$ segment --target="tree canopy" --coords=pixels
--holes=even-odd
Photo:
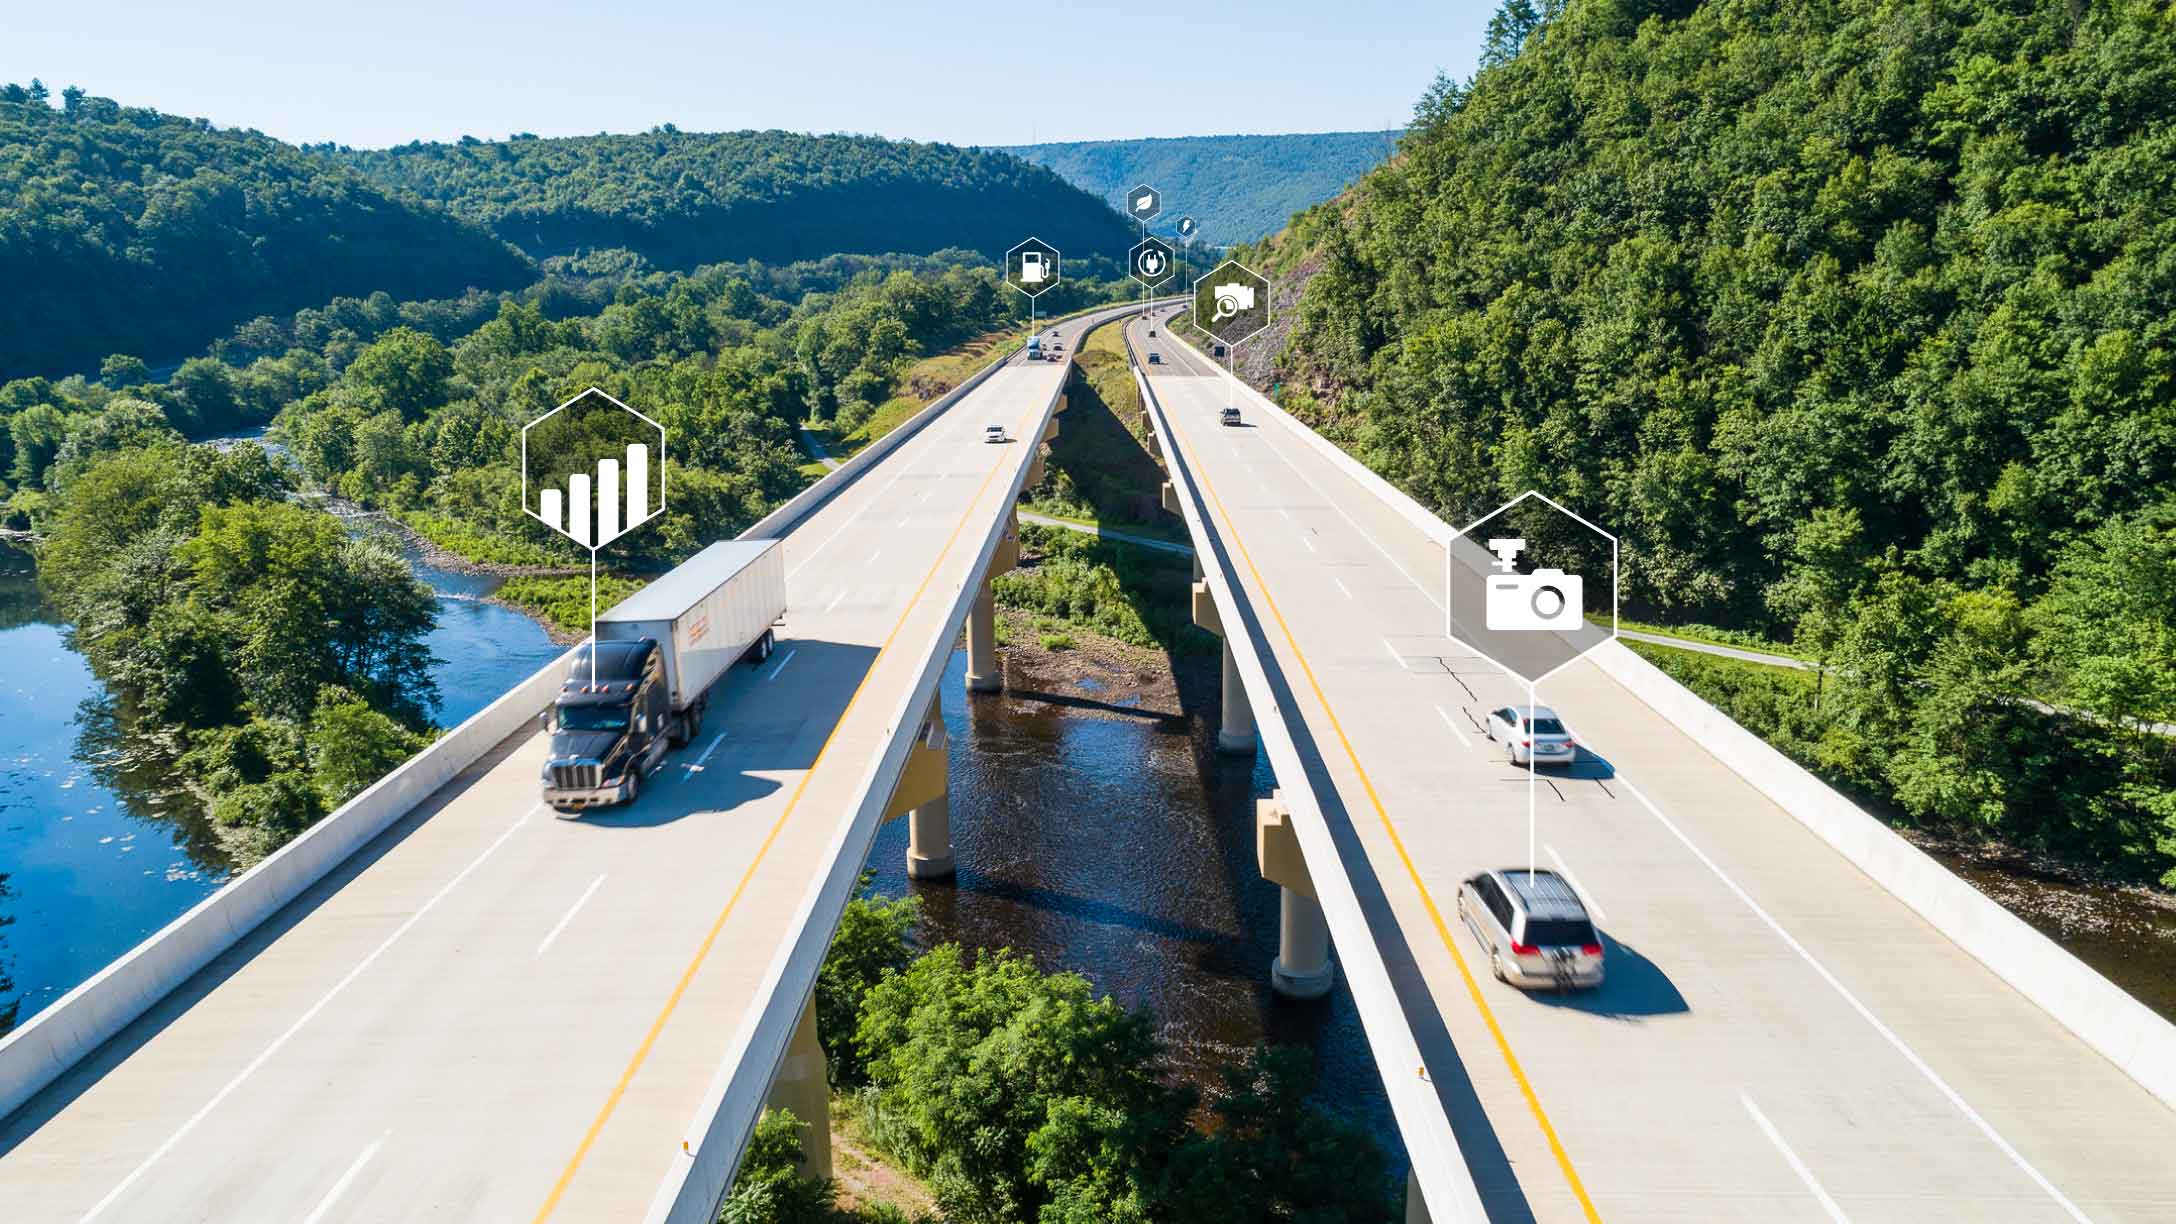
[[[1470,83],[1440,82],[1422,102],[1398,155],[1341,200],[1306,213],[1262,257],[1308,278],[1277,373],[1293,406],[1454,522],[1470,521],[1530,487],[1544,490],[1622,536],[1626,604],[1651,616],[1749,627],[1785,637],[1834,666],[1817,764],[1917,817],[2176,881],[2176,763],[2166,738],[2144,734],[2175,676],[2165,537],[2176,473],[2176,35],[2165,5],[2109,0],[2055,6],[2015,0],[1570,0],[1560,6],[1510,0],[1492,27],[1489,62]],[[2094,584],[2121,578],[2141,594],[2103,595]]]
[[[527,259],[477,226],[373,184],[354,170],[267,137],[69,91],[64,108],[56,108],[24,86],[0,85],[0,285],[0,378],[94,369],[111,353],[133,354],[152,362],[176,361],[254,315],[289,312],[343,295],[385,291],[399,298],[443,298],[473,286],[491,289],[520,286],[535,277]]]
[[[1127,223],[1114,210],[1047,170],[1002,152],[850,135],[813,135],[775,131],[693,133],[661,128],[648,133],[502,141],[418,142],[385,150],[319,149],[386,188],[435,201],[541,258],[597,248],[624,248],[668,269],[751,258],[780,264],[846,252],[928,253],[957,246],[994,256],[1032,232],[1071,254],[1120,255],[1132,241]]]

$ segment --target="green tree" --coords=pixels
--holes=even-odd
[[[1087,980],[1071,974],[1042,975],[1029,960],[1007,952],[984,953],[971,960],[956,946],[944,945],[924,955],[904,972],[884,977],[867,995],[854,1040],[891,1126],[907,1149],[902,1155],[931,1179],[947,1215],[958,1220],[999,1222],[1035,1218],[1065,1185],[1095,1176],[1098,1169],[1076,1167],[1064,1156],[1106,1151],[1104,1146],[1057,1139],[1079,1135],[1083,1114],[1130,1119],[1128,1134],[1158,1131],[1171,1138],[1183,1124],[1186,1103],[1160,1082],[1156,1070],[1161,1051],[1149,1017],[1093,996]]]
[[[718,1224],[829,1224],[837,1192],[835,1182],[802,1177],[799,1169],[805,1155],[800,1136],[809,1126],[786,1109],[767,1110],[752,1132],[732,1189],[722,1207]]]
[[[320,694],[306,733],[311,774],[326,810],[336,809],[428,744],[428,737],[417,734],[363,700],[339,689]]]
[[[108,387],[115,390],[142,385],[150,381],[149,369],[142,359],[131,355],[115,353],[105,358],[100,365],[101,381]]]
[[[397,412],[405,420],[419,420],[427,411],[447,402],[447,383],[454,371],[452,356],[438,339],[409,327],[398,327],[386,333],[362,352],[348,368],[345,381],[363,395],[372,408]]]
[[[1316,1082],[1310,1053],[1296,1047],[1257,1047],[1243,1062],[1222,1067],[1223,1088],[1211,1106],[1218,1124],[1207,1134],[1192,1137],[1165,1178],[1164,1210],[1157,1218],[1180,1219],[1292,1220],[1318,1224],[1383,1224],[1398,1217],[1401,1198],[1389,1179],[1381,1150],[1360,1126],[1308,1104]]]
[[[910,935],[920,916],[921,901],[914,897],[894,899],[878,896],[849,900],[820,969],[814,993],[818,1031],[826,1050],[831,1083],[836,1087],[854,1087],[868,1081],[855,1037],[862,1006],[868,992],[887,976],[905,970],[913,961]]]
[[[41,485],[67,434],[68,424],[60,410],[49,404],[37,404],[17,413],[8,420],[13,456],[9,476],[17,486],[30,487]]]

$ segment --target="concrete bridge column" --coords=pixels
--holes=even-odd
[[[1285,997],[1303,1000],[1321,998],[1334,986],[1335,969],[1330,957],[1328,925],[1279,791],[1257,803],[1257,855],[1262,877],[1281,886],[1279,951],[1271,966],[1272,988]]]
[[[918,730],[886,809],[886,821],[905,814],[909,821],[909,845],[906,852],[906,869],[911,879],[934,879],[952,876],[956,868],[949,821],[948,788],[948,744],[939,692],[932,694],[930,705]]]
[[[1409,1168],[1405,1220],[1406,1224],[1431,1224],[1431,1219],[1418,1182],[1412,1171]]]
[[[1009,521],[991,559],[970,609],[967,625],[968,662],[965,679],[966,688],[972,692],[994,692],[1002,689],[1002,671],[995,651],[994,602],[991,579],[1016,567],[1019,555],[1019,523],[1016,506],[1008,510]]]
[[[1256,749],[1257,729],[1242,677],[1238,670],[1232,649],[1227,640],[1222,647],[1221,704],[1221,722],[1217,740],[1218,751],[1238,755],[1253,755]]]
[[[965,677],[966,688],[973,692],[993,692],[1002,689],[1002,676],[995,651],[994,596],[986,576],[982,581],[971,607],[967,625],[968,661]]]
[[[800,1134],[803,1157],[799,1170],[805,1178],[827,1178],[833,1175],[828,1120],[829,1091],[827,1061],[818,1037],[816,1014],[813,997],[805,1003],[785,1057],[774,1080],[767,1104],[770,1109],[788,1109],[807,1126]]]
[[[1238,755],[1251,755],[1256,751],[1257,728],[1241,675],[1237,669],[1235,657],[1226,639],[1222,652],[1221,695],[1221,718],[1217,741],[1218,751]],[[1224,637],[1224,628],[1206,580],[1197,578],[1192,587],[1192,613],[1195,625]],[[1198,572],[1200,563],[1197,556],[1195,563]]]

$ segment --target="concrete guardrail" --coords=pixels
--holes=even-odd
[[[0,1118],[6,1117],[411,810],[518,730],[549,704],[569,667],[570,651],[528,678],[271,855],[225,885],[0,1040]],[[780,536],[1005,363],[1002,356],[739,535],[744,539]]]
[[[1767,743],[1619,642],[1610,642],[1589,657],[1604,672],[1701,745],[1921,917],[2166,1104],[2176,1109],[2176,1027]],[[1300,437],[1437,541],[1445,544],[1458,533],[1410,496],[1370,470],[1242,381],[1239,388],[1258,409],[1292,424]]]
[[[569,656],[561,656],[403,763],[380,780],[40,1012],[0,1042],[0,1119],[14,1111],[381,833],[532,720],[549,703],[566,674]]]
[[[645,1220],[652,1224],[712,1224],[729,1189],[748,1138],[765,1105],[845,905],[854,892],[896,782],[953,649],[958,625],[964,622],[988,564],[1010,524],[1010,515],[999,515],[980,543],[977,559],[966,581],[956,584],[944,624],[954,629],[939,636],[913,684],[887,714],[888,747],[867,768],[859,787],[860,800],[827,849],[829,868],[800,899],[791,925],[798,935],[783,945],[766,970],[763,981],[684,1136],[682,1152],[660,1186]],[[1039,446],[1066,383],[1062,379],[1039,415],[1033,436]],[[1017,502],[1031,463],[1023,463],[1009,487],[1007,503]],[[1133,305],[1085,313],[1118,316],[1140,309]],[[963,391],[980,381],[980,376],[959,388]]]
[[[1268,679],[1264,645],[1257,643],[1240,611],[1240,595],[1229,575],[1227,556],[1207,527],[1207,516],[1187,461],[1137,357],[1133,371],[1224,631],[1225,639],[1253,706],[1258,733],[1281,786],[1281,793],[1336,947],[1412,1165],[1412,1173],[1433,1221],[1483,1224],[1488,1218],[1470,1169],[1435,1088],[1425,1073],[1426,1065],[1344,863],[1310,783],[1310,777]]]

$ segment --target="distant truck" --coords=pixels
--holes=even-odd
[[[1031,361],[1039,361],[1043,359],[1043,345],[1040,335],[1029,339],[1026,345],[1027,359]]]
[[[578,648],[559,694],[543,718],[551,739],[542,773],[543,800],[563,813],[633,801],[639,795],[644,776],[660,766],[668,749],[688,743],[700,730],[711,686],[736,662],[762,663],[775,647],[774,626],[786,607],[782,550],[777,540],[718,542],[597,619],[594,644]]]

